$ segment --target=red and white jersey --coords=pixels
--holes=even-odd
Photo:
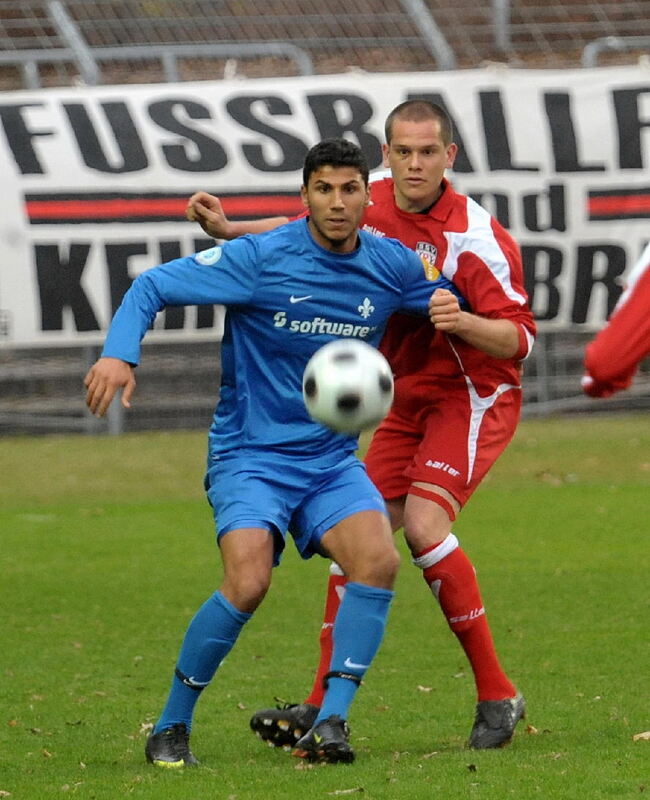
[[[506,385],[512,387],[520,385],[520,361],[529,355],[536,331],[523,283],[523,272],[519,247],[511,236],[489,213],[470,198],[455,191],[446,179],[441,196],[427,213],[409,213],[400,210],[395,203],[392,178],[382,178],[371,183],[371,204],[365,211],[362,228],[376,235],[396,238],[419,254],[435,278],[436,270],[453,282],[468,302],[472,313],[491,319],[509,319],[519,327],[521,345],[512,359],[497,359],[468,344],[458,336],[437,332],[429,321],[400,314],[392,315],[382,341],[381,349],[393,367],[397,381],[396,387],[411,395],[421,388],[423,395],[434,386],[442,388],[450,381],[470,382],[481,397],[489,395]]]
[[[642,359],[650,354],[650,244],[647,245],[641,257],[632,270],[627,285],[606,325],[586,347],[585,356],[586,373],[582,380],[583,391],[594,397],[606,397],[629,386]]]

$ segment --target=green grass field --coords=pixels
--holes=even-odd
[[[36,800],[69,797],[108,800],[126,797],[162,800],[229,800],[358,797],[374,800],[542,798],[588,800],[650,796],[650,741],[633,737],[650,729],[648,596],[650,500],[650,434],[647,417],[581,417],[523,423],[513,444],[465,510],[454,529],[477,568],[501,660],[527,697],[528,714],[509,749],[476,753],[463,748],[475,709],[473,683],[463,656],[418,573],[404,558],[385,642],[352,709],[350,721],[357,760],[352,766],[308,766],[284,752],[265,748],[247,729],[251,711],[272,704],[275,695],[299,701],[310,685],[326,577],[325,560],[302,563],[289,548],[268,597],[198,705],[192,745],[203,767],[173,774],[146,766],[143,755],[146,725],[154,720],[164,702],[181,637],[192,612],[216,588],[220,570],[209,509],[202,493],[205,436],[196,433],[130,435],[117,438],[68,437],[6,438],[0,441],[0,643],[0,798]]]

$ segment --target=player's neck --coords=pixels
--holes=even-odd
[[[307,226],[313,240],[322,248],[336,254],[345,254],[350,253],[357,249],[360,243],[359,236],[359,230],[357,227],[346,236],[341,238],[333,238],[327,235],[314,221],[311,217],[308,217]]]

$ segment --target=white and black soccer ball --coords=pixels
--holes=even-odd
[[[303,376],[303,395],[306,408],[312,418],[337,432],[356,433],[375,426],[386,416],[393,399],[393,376],[389,364],[380,352],[363,341],[352,339],[340,339],[328,343],[315,352],[307,364]]]

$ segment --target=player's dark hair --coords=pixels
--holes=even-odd
[[[391,143],[393,123],[397,120],[419,122],[432,119],[439,121],[442,141],[446,147],[453,142],[453,127],[450,117],[442,107],[429,101],[420,99],[412,99],[404,102],[395,107],[389,114],[385,123],[385,137],[387,144]]]
[[[305,158],[303,170],[303,185],[308,186],[309,179],[312,173],[325,166],[338,167],[352,167],[358,169],[366,186],[368,185],[369,169],[366,159],[361,148],[346,139],[337,138],[323,140],[312,147]]]

